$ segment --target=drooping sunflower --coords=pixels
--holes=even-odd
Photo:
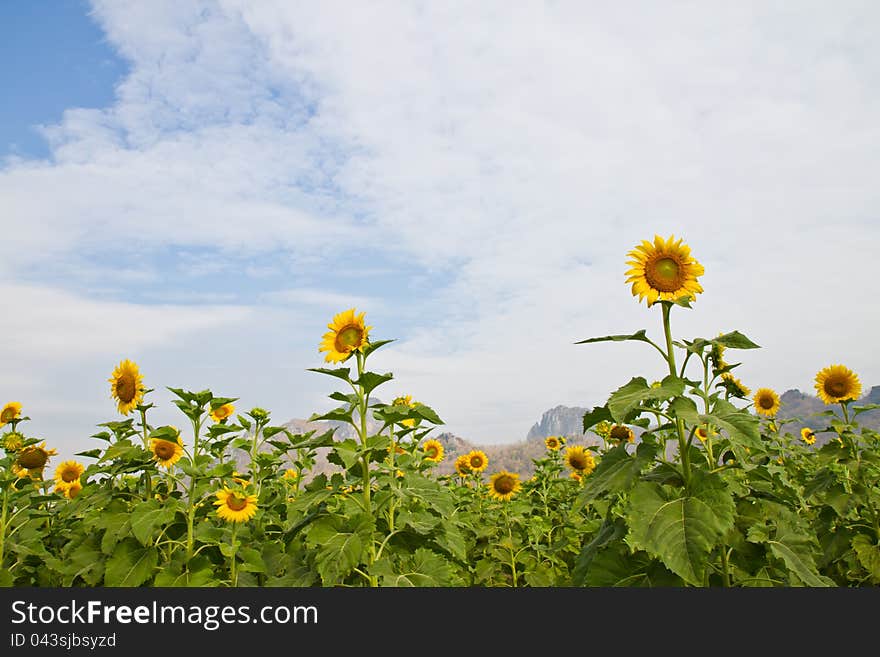
[[[184,454],[182,439],[178,433],[177,441],[173,441],[160,438],[155,438],[151,439],[151,450],[153,454],[153,459],[157,461],[157,465],[170,469]]]
[[[758,388],[753,398],[754,406],[756,413],[769,417],[773,417],[778,411],[780,407],[780,398],[774,390],[767,388]]]
[[[816,437],[814,432],[808,427],[801,428],[801,438],[806,444],[811,445],[816,442]]]
[[[484,452],[480,450],[473,450],[467,454],[467,463],[469,470],[476,473],[480,473],[486,469],[488,465],[488,458]]]
[[[545,444],[547,449],[551,451],[557,451],[561,448],[565,441],[564,437],[558,436],[549,436],[545,438]]]
[[[455,459],[454,466],[456,473],[460,476],[465,476],[470,473],[470,468],[467,454],[462,454]]]
[[[491,475],[489,483],[487,485],[489,489],[489,494],[492,498],[503,501],[507,501],[511,499],[515,493],[520,490],[521,484],[518,473],[511,473],[503,470]]]
[[[704,274],[704,267],[692,257],[688,246],[671,236],[666,241],[659,235],[655,235],[654,242],[644,241],[627,254],[631,259],[627,263],[631,268],[626,273],[626,282],[632,284],[632,294],[639,297],[639,301],[646,298],[649,307],[659,300],[673,301],[685,296],[695,299],[695,295],[704,291],[696,278]]]
[[[748,398],[751,393],[750,389],[743,384],[739,379],[735,377],[729,372],[726,372],[721,375],[722,382],[726,384],[725,386],[730,394],[742,398]]]
[[[0,427],[19,417],[21,415],[22,405],[20,402],[8,402],[0,411]]]
[[[232,415],[235,411],[235,406],[231,403],[226,403],[214,409],[210,412],[210,416],[215,423],[219,423],[224,421]]]
[[[74,484],[74,482],[78,482],[85,469],[83,465],[73,460],[69,460],[61,463],[56,469],[54,478],[57,492],[60,488],[62,492]]]
[[[585,450],[583,446],[571,446],[566,448],[565,453],[565,461],[568,466],[581,474],[589,474],[595,467],[595,461],[592,455]]]
[[[21,468],[25,469],[33,479],[36,475],[42,477],[42,472],[50,457],[57,454],[57,449],[45,449],[45,440],[39,445],[31,445],[22,449],[19,453],[15,463]]]
[[[724,355],[726,347],[724,345],[717,343],[713,343],[709,354],[713,369],[713,370],[718,371],[728,367],[728,363],[724,359]],[[719,337],[724,334],[722,332]]]
[[[68,499],[74,499],[82,490],[82,485],[79,479],[77,479],[66,485],[63,485],[57,481],[54,490],[55,493],[62,494]]]
[[[109,381],[111,385],[111,397],[117,401],[119,414],[128,415],[142,401],[144,394],[143,380],[137,364],[129,360],[125,359],[115,368]]]
[[[631,428],[624,425],[614,424],[609,432],[609,439],[618,444],[625,442],[629,443],[633,443],[635,439],[634,433]]]
[[[1,441],[3,449],[9,454],[16,452],[23,447],[24,436],[17,432],[9,432],[4,434]]]
[[[356,309],[352,308],[334,316],[333,321],[328,324],[329,332],[324,335],[319,347],[319,352],[328,352],[325,358],[325,362],[342,362],[348,359],[354,351],[362,351],[369,344],[368,335],[371,326],[365,326],[364,318],[365,312],[356,315]]]
[[[422,449],[424,455],[424,459],[438,463],[444,459],[444,447],[440,442],[434,439],[429,439],[423,444]]]
[[[819,371],[815,378],[815,387],[819,396],[826,405],[856,399],[861,395],[861,384],[857,375],[848,368],[842,365],[832,365]]]
[[[213,503],[218,507],[216,513],[220,518],[229,522],[245,522],[249,520],[256,514],[257,508],[257,495],[248,495],[242,491],[234,490],[225,487],[222,491],[216,493],[217,500]]]

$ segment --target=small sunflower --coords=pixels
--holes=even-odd
[[[801,438],[806,444],[811,445],[816,442],[816,437],[814,432],[808,427],[804,427],[801,431]]]
[[[170,469],[183,455],[183,444],[179,433],[176,441],[174,441],[158,438],[151,439],[151,450],[153,454],[153,459],[156,460],[158,465]]]
[[[713,343],[709,354],[714,370],[719,371],[729,366],[724,360],[725,346],[717,343]],[[719,337],[724,334],[722,332]]]
[[[624,443],[622,442],[632,443],[636,440],[632,429],[624,425],[614,424],[609,432],[609,438],[617,444]]]
[[[490,481],[487,485],[489,489],[489,494],[492,498],[503,501],[509,501],[515,493],[519,491],[521,484],[519,480],[519,474],[502,471],[490,475]]]
[[[609,437],[611,429],[613,425],[609,421],[603,420],[596,424],[593,430],[596,434],[605,439]]]
[[[561,448],[565,441],[564,437],[556,436],[548,436],[545,440],[545,444],[547,449],[551,451],[557,451]]]
[[[424,459],[438,463],[444,459],[444,449],[442,444],[438,440],[430,439],[423,444],[422,449],[424,455]]]
[[[64,485],[57,481],[54,490],[55,493],[64,495],[68,499],[74,499],[82,490],[82,485],[78,478],[68,484]]]
[[[456,472],[459,476],[465,476],[470,473],[470,468],[469,464],[468,455],[464,454],[457,457],[454,463],[454,467]]]
[[[408,409],[414,408],[421,403],[413,401],[411,395],[404,395],[394,399],[392,402],[392,406],[396,406]],[[416,426],[420,422],[416,419],[406,419],[401,421],[401,424],[409,428]]]
[[[216,424],[224,421],[231,416],[235,411],[235,406],[231,403],[226,403],[214,409],[210,412],[210,416]]]
[[[819,396],[826,405],[856,399],[861,395],[861,384],[857,375],[848,368],[842,365],[832,365],[819,371],[815,378],[815,387]]]
[[[572,471],[569,476],[572,479],[580,483],[581,482],[583,481],[583,476],[580,472],[576,471]]]
[[[24,436],[21,434],[15,431],[4,434],[2,441],[2,446],[7,453],[14,453],[23,447]]]
[[[325,362],[342,362],[348,359],[354,351],[362,351],[369,344],[368,337],[371,326],[365,326],[364,318],[365,313],[356,314],[355,309],[351,308],[334,316],[333,321],[328,324],[329,332],[324,335],[319,347],[319,352],[328,352],[325,358]]]
[[[85,469],[83,465],[73,460],[63,462],[56,468],[55,475],[56,492],[60,488],[64,490],[74,484],[74,482],[78,482]]]
[[[743,385],[741,381],[729,372],[725,372],[721,376],[722,381],[726,384],[725,386],[728,390],[730,394],[738,397],[745,398],[749,397],[751,393],[750,389]]]
[[[595,467],[595,461],[592,455],[581,446],[572,446],[565,449],[565,463],[574,470],[582,474],[589,474]]]
[[[109,381],[111,385],[111,397],[118,402],[118,412],[123,415],[128,415],[143,400],[144,390],[142,376],[136,363],[125,359],[115,368]]]
[[[709,430],[706,427],[702,426],[696,428],[695,433],[698,439],[702,442],[706,442],[710,434]]]
[[[289,484],[295,481],[299,478],[299,474],[296,469],[289,468],[285,470],[285,471],[281,478],[285,479]]]
[[[686,296],[693,300],[703,289],[696,278],[704,274],[704,268],[690,255],[690,248],[680,240],[675,241],[673,235],[667,240],[656,234],[653,243],[644,241],[627,254],[632,259],[626,262],[632,267],[626,273],[626,282],[632,284],[632,294],[639,297],[639,301],[646,298],[649,307],[659,300],[673,301]]]
[[[245,522],[251,519],[255,514],[257,510],[257,495],[248,495],[242,491],[234,490],[224,487],[224,489],[216,493],[217,500],[213,503],[218,507],[216,511],[217,515],[222,519],[228,522]]]
[[[22,408],[22,404],[19,402],[8,402],[0,411],[0,427],[20,417]]]
[[[759,388],[755,393],[753,400],[755,411],[759,414],[769,417],[773,417],[778,411],[780,407],[780,399],[776,392],[768,388]]]
[[[480,450],[473,450],[466,455],[469,470],[475,473],[480,473],[486,469],[488,465],[488,458],[484,452]]]
[[[57,451],[53,448],[48,450],[45,447],[45,440],[39,446],[33,445],[23,448],[18,454],[16,462],[20,468],[27,469],[32,477],[36,473],[41,474],[43,469],[51,456],[57,455]]]

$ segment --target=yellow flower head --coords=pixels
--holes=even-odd
[[[696,278],[704,274],[704,268],[691,256],[689,247],[672,236],[667,240],[656,234],[653,243],[644,241],[627,254],[632,259],[626,262],[631,268],[626,273],[626,282],[632,284],[632,294],[639,297],[639,301],[646,298],[649,307],[659,300],[673,301],[686,296],[693,300],[703,289]]]
[[[572,446],[565,449],[565,461],[568,466],[581,474],[589,474],[595,467],[595,461],[592,455],[581,446]]]
[[[257,508],[257,495],[248,495],[242,491],[234,490],[224,487],[224,489],[216,493],[217,500],[213,503],[218,507],[216,511],[217,515],[222,519],[228,522],[245,522],[249,520],[256,514]]]
[[[713,343],[710,352],[710,359],[713,365],[713,370],[721,370],[727,367],[729,365],[724,360],[725,346],[721,344]],[[724,334],[721,332],[718,337]]]
[[[579,483],[583,481],[583,475],[579,472],[574,470],[570,473],[569,477]]]
[[[757,413],[769,417],[773,417],[778,411],[780,407],[780,399],[776,392],[768,388],[759,388],[755,393],[753,398],[754,408]]]
[[[751,393],[750,389],[743,385],[741,381],[729,372],[726,372],[721,375],[722,380],[727,384],[726,386],[730,394],[742,398],[747,398]]]
[[[60,488],[62,492],[73,485],[75,483],[79,483],[79,480],[85,469],[83,465],[73,460],[63,462],[56,468],[55,475],[56,492]]]
[[[430,439],[423,444],[422,449],[424,455],[424,459],[438,463],[444,459],[444,449],[442,444],[438,440]]]
[[[624,425],[614,424],[609,432],[609,439],[618,444],[625,442],[629,443],[633,443],[635,439],[634,433],[631,428]]]
[[[143,380],[137,364],[129,360],[125,359],[115,368],[109,380],[111,384],[111,397],[117,401],[119,414],[128,415],[142,401],[144,394]]]
[[[695,434],[701,442],[706,442],[706,441],[710,434],[708,429],[704,426],[696,427]]]
[[[22,448],[24,440],[24,436],[17,432],[7,432],[2,439],[2,446],[7,453],[13,453]]]
[[[392,402],[392,406],[395,406],[410,409],[414,408],[421,403],[413,401],[411,395],[405,395],[395,398]],[[401,424],[409,428],[416,426],[420,422],[416,419],[406,419],[401,421]]]
[[[68,499],[73,499],[82,491],[82,485],[78,478],[68,484],[64,485],[57,481],[54,490],[55,493],[64,495]]]
[[[160,438],[155,438],[151,439],[151,450],[153,454],[153,459],[156,460],[158,465],[169,469],[184,455],[182,440],[178,432],[177,441],[173,441]]]
[[[368,336],[371,326],[365,326],[364,318],[365,313],[356,314],[355,308],[351,308],[334,316],[333,321],[328,324],[329,332],[324,335],[319,347],[319,352],[328,352],[325,358],[325,362],[342,362],[348,359],[354,351],[362,351],[369,343]]]
[[[601,437],[606,439],[609,437],[611,429],[613,425],[609,421],[603,420],[598,422],[593,429],[594,432]]]
[[[21,416],[22,404],[19,402],[8,402],[0,411],[0,427]]]
[[[565,441],[564,437],[558,436],[548,436],[545,440],[545,444],[547,449],[551,451],[557,451],[561,448]]]
[[[488,465],[488,458],[484,452],[480,450],[473,450],[467,454],[467,463],[469,470],[476,473],[480,473],[486,469]]]
[[[289,468],[284,471],[283,478],[290,483],[295,481],[299,478],[299,474],[296,469]]]
[[[468,456],[467,454],[462,454],[455,459],[454,466],[456,473],[460,476],[466,476],[470,471]]]
[[[519,479],[519,474],[507,472],[503,470],[491,475],[489,483],[487,485],[489,489],[489,494],[492,498],[504,501],[508,501],[512,498],[514,494],[520,490],[521,486]]]
[[[808,427],[804,427],[801,431],[801,438],[806,444],[811,445],[816,442],[816,437],[814,432]]]
[[[819,396],[826,405],[856,399],[861,395],[861,384],[857,375],[848,368],[842,365],[832,365],[819,371],[815,378],[815,387]]]
[[[57,451],[53,448],[48,450],[45,447],[45,440],[39,446],[33,445],[23,448],[18,454],[16,462],[20,468],[26,469],[32,477],[36,474],[42,475],[42,471],[51,456],[56,455]]]
[[[235,411],[235,406],[231,403],[226,403],[214,409],[210,412],[210,416],[216,424],[224,421],[231,416],[232,416]]]

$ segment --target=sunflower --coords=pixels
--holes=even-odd
[[[213,503],[218,506],[216,513],[220,518],[229,522],[244,522],[249,520],[255,515],[257,508],[257,495],[248,495],[241,491],[234,490],[224,487],[224,489],[216,493],[218,499]]]
[[[55,493],[64,495],[68,499],[73,499],[82,491],[82,483],[77,479],[65,485],[57,481],[54,490]]]
[[[706,442],[706,441],[710,434],[708,429],[705,427],[696,427],[695,434],[701,442]]]
[[[609,421],[603,420],[596,424],[593,430],[596,434],[605,439],[609,437],[611,429],[613,425]]]
[[[467,454],[464,454],[457,457],[454,463],[454,467],[456,472],[459,476],[466,476],[470,472],[469,459]]]
[[[423,445],[422,449],[424,453],[424,459],[438,463],[444,459],[444,449],[442,444],[438,441],[433,439],[428,439]]]
[[[8,402],[0,411],[0,427],[12,421],[21,415],[22,404],[19,402]]]
[[[729,372],[724,372],[721,377],[730,394],[738,397],[747,398],[751,393],[750,389],[743,385],[741,381]]]
[[[581,482],[583,481],[583,475],[576,471],[572,471],[569,476],[572,479],[580,483]]]
[[[289,468],[285,470],[285,471],[281,478],[285,479],[289,483],[293,482],[299,478],[299,474],[296,469]]]
[[[581,446],[566,447],[565,456],[565,463],[574,470],[582,474],[589,474],[595,467],[595,461],[592,455]]]
[[[59,488],[63,491],[70,487],[74,482],[78,482],[85,469],[83,465],[73,460],[63,462],[56,468],[55,475],[56,492],[58,492]]]
[[[319,347],[319,352],[328,352],[325,358],[325,362],[342,362],[348,359],[353,351],[362,351],[368,344],[368,333],[372,326],[365,326],[364,319],[365,313],[355,314],[355,309],[351,308],[334,316],[333,321],[328,324],[329,332],[325,334]]]
[[[394,399],[391,405],[407,409],[411,409],[421,404],[413,401],[411,395],[404,395]],[[406,419],[401,421],[401,425],[411,428],[418,424],[419,420],[410,418],[412,419]]]
[[[696,294],[703,292],[703,288],[697,281],[697,277],[704,274],[704,267],[691,257],[690,248],[672,236],[666,241],[660,235],[655,235],[654,242],[643,241],[626,255],[633,258],[626,263],[632,267],[626,273],[626,282],[632,284],[632,293],[639,296],[639,301],[646,297],[648,306],[653,305],[658,299],[672,301],[685,296],[694,299]]]
[[[759,388],[755,393],[753,400],[755,411],[759,414],[769,417],[774,416],[778,411],[780,407],[780,399],[776,392],[768,388]]]
[[[216,424],[224,421],[232,415],[235,411],[235,406],[231,403],[226,403],[214,409],[210,412],[210,416]]]
[[[545,444],[548,450],[553,451],[558,451],[564,443],[565,439],[559,436],[548,436],[545,440]]]
[[[831,365],[818,372],[815,378],[815,387],[819,396],[826,405],[856,399],[861,395],[861,384],[857,375],[845,366],[841,365]]]
[[[815,443],[816,441],[815,433],[808,427],[804,427],[801,431],[801,438],[806,444],[811,445]]]
[[[609,438],[617,444],[624,442],[632,443],[636,440],[632,429],[624,425],[614,424],[609,432]]]
[[[712,343],[712,345],[709,356],[713,366],[713,369],[717,371],[728,367],[728,363],[724,361],[725,346],[718,343]],[[724,334],[722,332],[719,337]]]
[[[144,392],[142,376],[136,363],[125,359],[115,368],[109,381],[111,385],[111,395],[118,403],[118,410],[120,414],[127,415],[136,408],[143,398]]]
[[[473,450],[466,455],[469,470],[475,473],[480,473],[486,469],[488,465],[488,458],[484,452],[479,450]]]
[[[13,463],[11,467],[11,471],[13,475],[17,478],[24,478],[29,476],[29,469],[21,467],[18,463]]]
[[[22,434],[13,431],[5,434],[0,442],[7,453],[14,453],[23,447],[24,436]]]
[[[516,492],[520,490],[521,484],[519,480],[519,474],[507,472],[503,470],[491,475],[490,481],[487,485],[489,489],[489,494],[492,498],[503,501],[507,501],[511,499]]]
[[[162,466],[170,469],[182,456],[184,452],[182,440],[178,433],[176,442],[174,441],[158,438],[151,439],[151,449],[154,458],[159,466]]]
[[[43,469],[51,456],[56,455],[57,451],[53,448],[48,450],[45,447],[45,440],[39,446],[33,445],[23,448],[18,454],[16,464],[21,468],[27,470],[32,478],[36,475],[42,476]]]

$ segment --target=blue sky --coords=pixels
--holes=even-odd
[[[878,244],[880,49],[872,32],[879,10],[867,3],[801,3],[798,8],[764,3],[639,4],[640,12],[574,3],[392,3],[381,5],[230,0],[0,2],[0,77],[6,101],[0,107],[0,224],[6,244],[0,264],[0,296],[15,303],[0,322],[0,400],[22,401],[33,431],[69,453],[86,447],[96,424],[114,417],[107,378],[123,357],[137,360],[156,395],[158,422],[177,422],[164,386],[204,388],[270,409],[278,422],[328,408],[331,383],[305,370],[323,364],[316,347],[332,315],[353,306],[366,312],[374,337],[397,339],[376,355],[375,369],[396,373],[384,395],[410,394],[435,408],[453,432],[480,443],[519,441],[545,410],[558,404],[593,406],[636,374],[659,379],[664,366],[636,344],[573,345],[587,336],[660,329],[658,314],[635,301],[624,283],[626,252],[657,233],[683,237],[707,271],[696,307],[675,317],[682,338],[740,329],[764,348],[743,355],[740,377],[748,386],[811,391],[816,370],[838,361],[855,369],[866,387],[880,382],[880,358],[873,347],[879,311],[863,299]]]

